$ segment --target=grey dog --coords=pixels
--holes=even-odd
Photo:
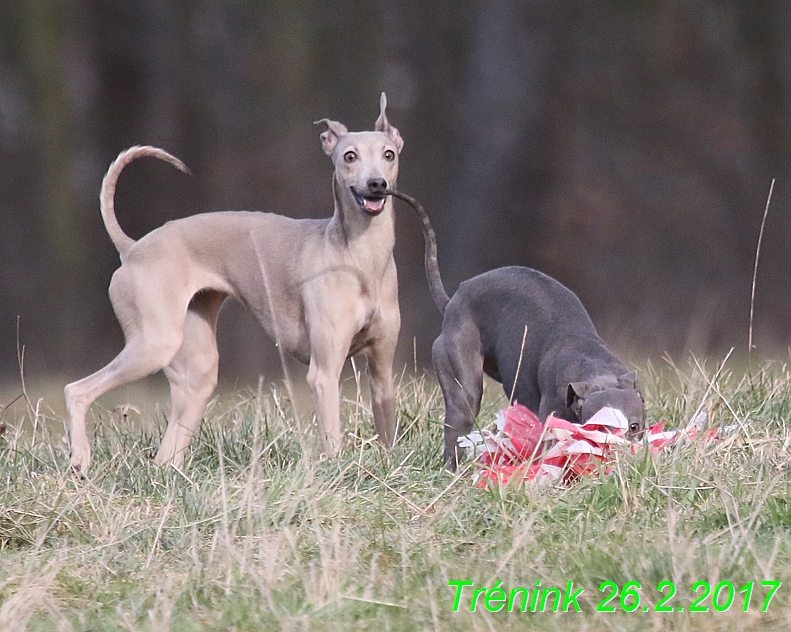
[[[461,283],[453,297],[449,298],[443,286],[437,262],[436,240],[426,213],[416,200],[399,192],[389,191],[413,206],[422,220],[426,244],[425,267],[432,295],[443,318],[442,331],[432,346],[433,363],[443,392],[445,404],[445,463],[454,470],[460,457],[457,438],[470,432],[480,408],[484,373],[501,383],[507,395],[538,414],[543,421],[551,413],[570,421],[584,423],[603,407],[610,406],[623,412],[629,423],[628,436],[640,437],[645,425],[645,404],[634,374],[605,346],[578,297],[561,283],[538,271],[524,267],[504,267],[487,272]]]
[[[339,379],[346,357],[360,352],[367,355],[375,426],[380,441],[391,447],[396,431],[392,365],[400,323],[393,247],[395,243],[393,205],[384,190],[395,185],[403,139],[385,116],[386,99],[383,93],[374,132],[350,132],[339,122],[323,119],[322,148],[336,166],[333,179],[334,214],[331,218],[297,220],[270,213],[246,212],[221,212],[201,214],[170,222],[135,241],[124,234],[115,217],[113,199],[118,176],[127,164],[139,156],[154,156],[186,171],[181,161],[155,147],[135,147],[119,155],[107,172],[101,188],[101,213],[107,230],[121,257],[121,266],[114,274],[108,292],[127,341],[124,348],[105,368],[65,387],[72,466],[84,472],[90,466],[91,452],[85,426],[86,410],[97,397],[113,388],[163,369],[170,383],[172,412],[155,462],[180,464],[217,383],[218,355],[215,332],[219,308],[230,295],[244,304],[281,348],[309,366],[307,378],[313,390],[320,438],[326,452],[340,450]]]

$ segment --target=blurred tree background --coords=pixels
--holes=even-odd
[[[423,201],[434,221],[445,282],[451,292],[462,279],[503,264],[529,265],[553,275],[578,293],[604,337],[629,359],[746,349],[753,256],[770,181],[777,179],[763,247],[756,302],[755,341],[760,355],[786,356],[791,333],[791,214],[791,4],[782,0],[465,0],[352,2],[348,0],[23,0],[0,3],[0,373],[9,380],[17,373],[16,328],[26,349],[26,375],[72,380],[104,365],[124,343],[105,292],[119,260],[100,220],[97,195],[103,173],[119,151],[133,144],[157,144],[183,159],[194,173],[190,178],[155,160],[138,161],[123,173],[115,200],[122,227],[135,239],[173,218],[220,209],[275,211],[295,217],[319,217],[331,214],[331,164],[321,152],[315,120],[330,116],[355,129],[370,129],[377,115],[379,92],[388,92],[390,118],[405,138],[399,186]],[[426,364],[441,322],[428,293],[422,270],[422,235],[410,209],[398,205],[397,251],[403,319],[399,364],[411,366],[414,338],[419,363]],[[239,307],[227,307],[220,321],[221,374],[225,382],[279,374],[274,346]]]

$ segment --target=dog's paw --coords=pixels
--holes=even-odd
[[[445,451],[443,455],[443,462],[445,470],[450,473],[455,474],[458,468],[459,463],[462,458],[463,460],[463,450],[461,456],[458,450],[451,452]]]
[[[78,451],[73,449],[70,458],[70,463],[72,471],[80,478],[84,478],[89,470],[91,460],[90,455],[90,451],[87,452],[83,451]]]

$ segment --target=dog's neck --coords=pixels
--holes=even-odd
[[[354,258],[371,266],[372,271],[383,270],[390,260],[395,243],[394,211],[392,199],[389,195],[385,202],[385,206],[381,213],[375,216],[366,215],[360,208],[349,190],[333,178],[334,213],[328,228],[334,239],[341,241]]]

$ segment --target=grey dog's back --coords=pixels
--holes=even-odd
[[[536,270],[524,267],[512,266],[491,270],[462,283],[448,304],[444,316],[443,331],[454,331],[461,322],[473,322],[478,330],[485,371],[489,376],[501,382],[507,394],[514,393],[514,400],[538,412],[543,391],[546,400],[548,388],[553,392],[543,407],[560,413],[566,409],[565,395],[555,385],[588,379],[605,371],[614,377],[627,372],[626,367],[605,347],[583,305],[574,293],[556,280]],[[590,358],[595,359],[595,367],[589,366]]]

